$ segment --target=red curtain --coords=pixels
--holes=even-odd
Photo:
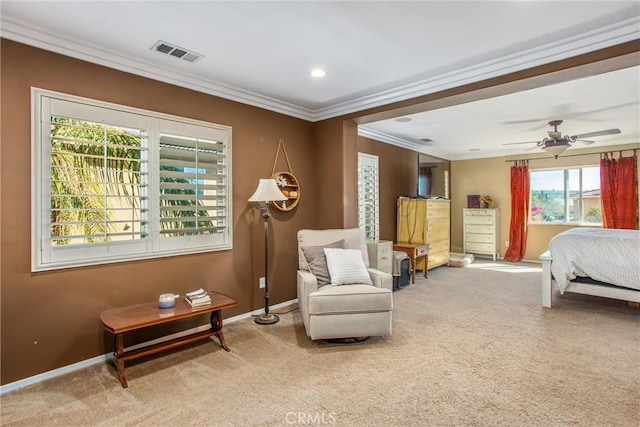
[[[603,223],[603,228],[630,229],[638,229],[638,191],[637,168],[637,159],[635,149],[633,156],[623,158],[620,152],[620,157],[616,160],[611,153],[602,153],[600,164],[601,196]]]
[[[527,236],[529,209],[529,192],[530,188],[528,163],[525,159],[520,161],[515,161],[511,169],[511,176],[510,180],[511,190],[511,216],[509,236],[509,246],[505,254],[504,259],[508,261],[519,261],[523,259],[525,253]]]

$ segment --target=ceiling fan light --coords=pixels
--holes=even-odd
[[[552,144],[550,145],[546,145],[542,147],[543,150],[551,154],[556,158],[568,148],[570,146],[567,144]]]

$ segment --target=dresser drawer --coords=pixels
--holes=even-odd
[[[426,216],[428,220],[435,219],[440,219],[449,218],[449,209],[437,209],[433,210],[428,210]]]
[[[424,256],[428,254],[428,250],[429,246],[428,245],[424,245],[426,246],[417,247],[415,251],[416,258],[419,257]]]
[[[426,242],[429,243],[440,240],[449,238],[450,234],[450,224],[449,219],[438,219],[436,220],[430,220],[428,226],[426,238]]]
[[[430,255],[428,260],[427,269],[430,269],[437,266],[443,265],[448,263],[449,259],[449,252],[447,251],[445,252],[441,252],[432,256]]]
[[[493,225],[495,221],[494,216],[482,215],[471,215],[467,212],[465,212],[465,215],[464,220],[465,224],[484,224]]]
[[[486,254],[493,254],[494,250],[494,243],[482,243],[472,242],[466,241],[464,251],[466,252]]]
[[[466,215],[476,215],[493,216],[496,211],[497,213],[497,209],[483,208],[467,208],[463,210]]]
[[[450,241],[448,238],[443,240],[432,242],[429,245],[429,256],[430,258],[432,254],[436,254],[442,252],[447,252],[447,254],[450,250]]]
[[[469,243],[488,243],[493,244],[495,239],[494,235],[492,234],[485,234],[467,233],[465,237],[466,242]]]
[[[448,218],[450,217],[450,206],[448,201],[444,201],[428,200],[426,205],[427,209],[427,213],[426,215],[427,219]]]
[[[493,234],[494,230],[494,226],[492,225],[467,224],[465,226],[465,233],[469,234],[470,233],[492,234]]]
[[[385,257],[391,259],[392,249],[393,242],[389,241],[388,242],[381,243],[383,242],[378,243],[378,249],[377,247],[378,256],[379,258],[383,258]]]
[[[386,256],[378,259],[378,264],[376,268],[378,270],[382,272],[389,273],[393,272],[392,271],[392,257],[390,256]]]

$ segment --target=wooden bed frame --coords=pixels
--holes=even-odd
[[[603,297],[629,301],[631,302],[640,303],[640,290],[631,289],[612,286],[606,286],[597,284],[572,281],[565,292],[570,292]],[[552,258],[548,250],[539,257],[542,263],[541,292],[541,302],[543,307],[551,308],[552,304],[553,283],[555,282],[552,278],[551,268]]]

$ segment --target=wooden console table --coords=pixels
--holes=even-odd
[[[398,242],[393,245],[393,250],[402,252],[406,253],[409,257],[411,261],[412,267],[412,283],[415,284],[415,279],[417,259],[420,258],[424,258],[424,263],[423,274],[425,279],[428,278],[427,266],[428,262],[428,255],[429,245],[424,243],[416,243]]]
[[[221,310],[238,305],[236,301],[222,294],[214,292],[209,292],[212,301],[210,305],[192,309],[183,298],[177,299],[175,307],[166,309],[160,309],[157,302],[135,305],[103,311],[100,316],[101,322],[105,329],[114,334],[114,345],[113,362],[118,372],[119,378],[123,388],[128,386],[125,373],[124,362],[208,338],[212,336],[217,336],[223,349],[230,351],[225,341],[222,331],[223,322],[221,314]],[[136,330],[146,327],[153,326],[200,315],[210,313],[210,329],[203,331],[125,352],[123,346],[123,333]]]

